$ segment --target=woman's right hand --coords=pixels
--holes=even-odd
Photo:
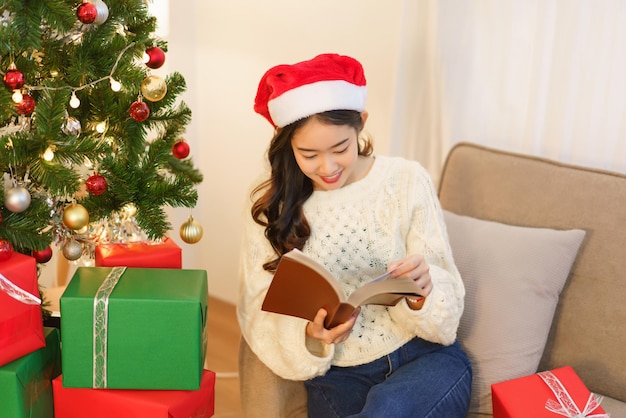
[[[328,313],[322,307],[317,313],[313,321],[308,323],[306,327],[306,335],[312,338],[317,339],[327,344],[337,344],[346,341],[350,335],[353,327],[360,312],[360,308],[359,307],[347,321],[329,330],[324,327],[324,322]]]

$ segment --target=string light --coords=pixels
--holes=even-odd
[[[81,102],[80,101],[76,95],[76,91],[72,92],[72,95],[70,100],[69,103],[70,106],[75,109],[79,107]]]
[[[122,87],[120,82],[111,77],[110,82],[110,86],[112,91],[117,92],[121,90],[121,86]]]
[[[105,132],[107,127],[107,123],[104,121],[103,121],[96,124],[96,131],[101,134]]]
[[[12,99],[14,103],[19,103],[22,101],[23,97],[21,90],[17,89],[15,89],[12,95]]]
[[[48,147],[43,154],[43,156],[42,156],[44,160],[49,162],[53,160],[54,156],[54,151],[52,147],[50,146],[48,146]]]
[[[99,83],[109,79],[112,90],[116,92],[121,90],[122,84],[113,78],[113,76],[122,57],[128,49],[129,49],[136,44],[133,42],[125,47],[119,54],[115,63],[108,76],[105,76],[82,86],[78,87],[67,86],[63,87],[33,86],[30,85],[24,86],[30,90],[52,90],[73,89],[72,95],[70,101],[70,106],[77,109],[80,105],[80,100],[76,96],[76,92],[80,90],[94,86]],[[55,70],[50,73],[54,78],[59,73]],[[15,91],[14,93],[14,101],[15,99]]]

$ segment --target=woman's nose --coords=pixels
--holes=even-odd
[[[332,155],[326,155],[322,158],[321,162],[320,169],[321,174],[326,175],[331,175],[335,173],[337,166],[337,165]]]

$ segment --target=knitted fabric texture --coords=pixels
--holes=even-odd
[[[255,353],[274,373],[286,379],[305,380],[325,373],[331,365],[352,366],[368,363],[395,350],[416,336],[430,341],[447,345],[454,342],[463,306],[464,288],[452,256],[442,213],[430,177],[418,163],[396,158],[377,156],[371,170],[365,178],[336,190],[314,192],[304,205],[305,214],[312,227],[312,234],[302,251],[327,267],[341,283],[347,293],[386,271],[389,263],[415,253],[423,254],[429,264],[434,288],[420,311],[412,311],[403,300],[396,307],[364,306],[348,340],[341,344],[324,346],[314,354],[308,349],[305,334],[307,320],[261,311],[260,306],[273,276],[262,269],[262,264],[273,257],[271,248],[263,234],[263,228],[255,224],[247,212],[241,263],[240,297],[237,314],[244,338]]]

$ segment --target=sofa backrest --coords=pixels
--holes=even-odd
[[[572,366],[592,392],[597,392],[626,402],[626,175],[559,163],[545,159],[496,150],[469,143],[459,143],[449,153],[439,185],[439,196],[443,208],[457,214],[514,225],[560,229],[584,229],[587,233],[559,301],[539,370],[548,370],[567,365]]]

